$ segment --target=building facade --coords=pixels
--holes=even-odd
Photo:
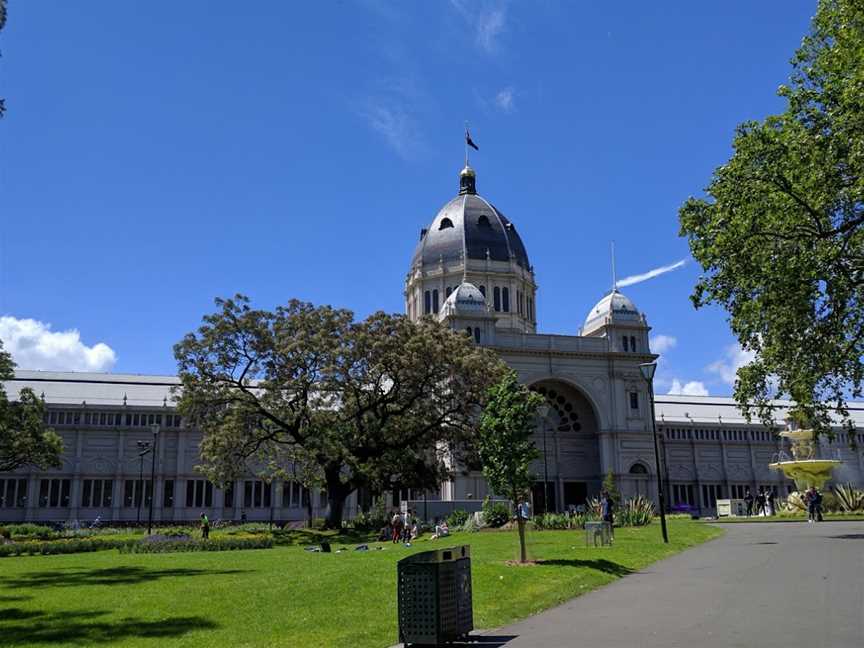
[[[613,287],[589,311],[578,335],[538,334],[537,307],[538,288],[528,254],[515,225],[478,193],[476,173],[467,165],[459,175],[459,191],[421,232],[405,282],[405,311],[412,320],[431,315],[499,354],[528,387],[547,397],[548,416],[539,422],[534,438],[541,455],[532,468],[538,479],[533,489],[534,510],[565,510],[597,494],[604,476],[611,472],[624,496],[640,494],[656,499],[658,478],[663,481],[670,505],[685,504],[712,514],[717,498],[742,497],[745,489],[769,488],[784,496],[793,484],[767,467],[783,448],[776,431],[743,419],[732,398],[656,396],[656,420],[652,421],[649,388],[638,367],[659,357],[650,351],[648,319],[629,298]],[[11,399],[27,386],[47,402],[47,421],[65,442],[61,468],[48,470],[26,469],[0,476],[0,521],[146,521],[152,500],[155,521],[192,521],[204,510],[212,519],[299,520],[325,514],[326,498],[291,481],[268,483],[250,476],[219,489],[198,474],[200,432],[190,427],[174,408],[177,377],[28,371],[20,369],[4,388]],[[864,434],[857,433],[858,449],[844,437],[821,442],[822,455],[843,459],[834,481],[864,483]],[[457,465],[453,478],[425,497],[452,501],[479,500],[489,494],[480,471]],[[660,438],[661,474],[657,476],[653,436],[654,423]],[[858,426],[864,424],[864,404],[852,404],[850,410]],[[417,497],[417,493],[393,492],[392,504]],[[354,495],[345,508],[349,518],[357,509]]]

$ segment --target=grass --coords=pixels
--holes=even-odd
[[[474,593],[474,626],[488,629],[519,619],[616,580],[655,561],[722,534],[720,529],[688,520],[670,520],[670,545],[663,546],[658,525],[617,530],[614,548],[585,548],[582,533],[573,531],[530,532],[529,549],[532,558],[546,561],[533,567],[512,567],[505,564],[519,553],[515,531],[456,534],[444,543],[419,541],[412,547],[373,543],[369,552],[311,553],[298,546],[283,546],[268,550],[209,553],[122,555],[115,551],[71,555],[10,558],[0,560],[0,645],[5,646],[199,646],[316,646],[386,647],[396,643],[395,561],[411,552],[460,543],[471,544]]]

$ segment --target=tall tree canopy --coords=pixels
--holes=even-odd
[[[15,365],[9,353],[4,350],[0,340],[0,472],[10,472],[22,467],[33,466],[41,468],[61,467],[60,456],[63,448],[61,438],[44,423],[45,405],[30,388],[21,389],[16,402],[10,402],[3,387],[2,381],[13,378]]]
[[[736,129],[732,159],[715,171],[704,198],[690,198],[680,209],[681,235],[688,237],[692,254],[705,270],[691,297],[696,307],[718,303],[729,312],[731,328],[744,349],[755,353],[754,361],[738,370],[734,396],[749,415],[755,411],[767,424],[773,418],[770,397],[790,397],[818,429],[828,429],[830,410],[837,409],[848,423],[847,398],[862,396],[864,340],[864,154],[864,4],[858,0],[821,0],[808,35],[792,60],[793,70],[788,85],[781,86],[778,94],[786,100],[786,110],[759,122],[745,122]]]
[[[496,356],[430,318],[415,323],[402,316],[375,313],[363,322],[354,322],[352,312],[295,301],[271,311],[252,309],[247,298],[239,295],[232,299],[218,299],[216,312],[205,316],[203,325],[174,346],[182,385],[178,407],[204,431],[201,449],[205,472],[218,481],[228,480],[249,469],[267,478],[290,476],[293,462],[301,456],[305,467],[316,466],[327,490],[330,526],[340,525],[346,498],[361,486],[377,492],[394,486],[433,487],[445,477],[457,451],[473,432],[475,418],[484,402],[487,389],[505,369]]]
[[[509,497],[517,508],[517,522],[520,544],[520,562],[525,562],[527,558],[525,538],[525,520],[518,511],[519,504],[524,500],[535,478],[530,469],[530,463],[540,455],[532,437],[536,423],[536,410],[543,401],[543,397],[520,384],[515,371],[509,371],[497,384],[490,388],[488,400],[481,419],[480,430],[475,443],[485,479],[494,493]]]

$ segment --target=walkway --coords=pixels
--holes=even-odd
[[[864,522],[826,522],[817,524],[795,523],[727,524],[725,536],[658,563],[610,585],[520,622],[485,634],[480,645],[510,648],[695,648],[757,647],[762,648],[861,648],[864,644]]]

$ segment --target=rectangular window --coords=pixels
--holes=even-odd
[[[134,504],[134,480],[125,480],[124,485],[124,507],[132,507]]]
[[[424,314],[431,314],[431,291],[427,290],[424,293]]]
[[[164,481],[163,492],[163,508],[173,508],[174,498],[174,480],[170,479]]]
[[[82,493],[81,506],[86,508],[91,506],[91,497],[93,480],[84,480],[83,484]]]
[[[223,506],[230,508],[233,508],[234,504],[234,482],[229,482],[225,484],[224,493]]]
[[[623,345],[623,349],[625,352],[629,351],[628,342],[628,337],[626,336],[622,336]]]
[[[244,508],[251,508],[253,500],[253,488],[254,482],[250,481],[244,481]]]
[[[68,507],[70,498],[71,482],[69,479],[41,479],[40,486],[39,507]]]
[[[510,312],[510,303],[509,288],[505,286],[502,290],[502,306],[503,312]]]
[[[259,480],[253,481],[244,481],[244,502],[245,508],[270,508],[272,499],[272,489],[271,484]]]
[[[496,312],[501,312],[501,292],[499,287],[495,286],[493,289],[493,307]]]
[[[83,482],[81,502],[81,506],[85,508],[91,507],[96,508],[112,506],[112,499],[113,481],[100,479],[95,480],[85,479]]]
[[[433,313],[439,313],[439,293],[437,289],[433,289],[432,294],[432,309]]]
[[[149,479],[144,481],[138,480],[125,480],[124,487],[124,506],[131,507],[148,506],[152,497],[152,484]]]
[[[186,507],[191,508],[194,504],[194,498],[195,480],[186,480]]]
[[[639,410],[639,405],[638,392],[633,391],[629,393],[629,397],[630,407],[631,410]]]

